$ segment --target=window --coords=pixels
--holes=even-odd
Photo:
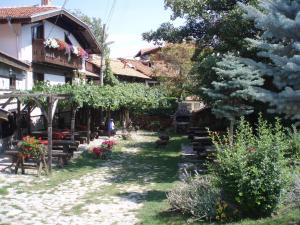
[[[33,76],[34,81],[35,85],[37,82],[41,82],[44,81],[44,74],[40,73],[34,73]]]
[[[65,79],[65,83],[73,84],[72,83],[72,77],[67,77],[66,75]]]
[[[35,40],[40,39],[44,39],[44,25],[42,24],[43,25],[39,25],[32,27],[32,39]]]

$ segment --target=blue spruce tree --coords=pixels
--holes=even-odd
[[[256,8],[242,4],[239,5],[246,11],[246,17],[251,19],[255,22],[255,26],[263,32],[255,39],[248,39],[251,46],[258,50],[258,61],[248,59],[246,61],[248,65],[257,70],[264,76],[269,76],[276,88],[272,90],[264,89],[260,89],[257,98],[270,104],[271,112],[279,114],[285,114],[287,118],[300,121],[300,31],[300,0],[260,0],[258,7]]]
[[[204,92],[210,97],[212,109],[213,112],[217,117],[226,118],[230,121],[230,131],[231,137],[233,134],[233,129],[236,119],[244,115],[249,114],[253,112],[253,107],[251,106],[251,102],[254,98],[255,94],[255,87],[262,86],[264,81],[261,77],[260,73],[249,66],[248,66],[239,58],[231,54],[227,54],[229,55],[225,55],[222,61],[218,62],[216,68],[214,68],[218,76],[218,81],[212,82],[212,88],[208,89],[204,89]]]

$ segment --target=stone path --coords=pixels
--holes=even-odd
[[[35,185],[44,182],[50,182],[48,178],[39,178],[32,176],[28,176],[4,174],[0,174],[0,188],[7,191],[0,193],[0,224],[37,224],[70,224],[74,225],[78,224],[82,225],[97,224],[116,224],[128,225],[135,224],[139,221],[136,216],[137,212],[143,205],[143,201],[147,190],[146,186],[135,183],[130,183],[114,182],[118,180],[116,174],[122,173],[121,163],[127,160],[126,156],[121,156],[116,159],[107,161],[79,178],[66,180],[58,185],[50,188],[41,188],[35,189]],[[124,149],[127,154],[136,154],[140,148],[133,147]],[[138,134],[135,141],[142,141]]]

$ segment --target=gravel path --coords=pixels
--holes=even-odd
[[[101,167],[92,169],[90,172],[78,178],[67,180],[54,187],[38,189],[34,190],[34,184],[41,182],[47,182],[49,178],[37,178],[33,176],[29,176],[0,174],[0,188],[6,188],[9,192],[0,194],[0,224],[63,224],[81,225],[96,224],[116,224],[128,225],[135,224],[139,221],[136,217],[137,212],[143,205],[144,196],[147,192],[147,187],[134,183],[113,182],[119,179],[115,175],[122,173],[121,163],[127,160],[128,154],[136,154],[140,148],[131,148],[123,149],[127,154],[101,164]],[[134,137],[136,142],[144,141],[138,134]]]

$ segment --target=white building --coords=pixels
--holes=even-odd
[[[83,55],[88,54],[100,54],[100,48],[88,26],[73,15],[61,8],[51,6],[48,1],[43,0],[41,6],[18,7],[8,7],[0,8],[0,51],[12,57],[32,65],[24,80],[24,84],[21,88],[31,89],[35,81],[48,81],[52,84],[59,84],[71,81],[76,73],[76,71],[85,70],[85,60]],[[0,83],[0,89],[5,89],[5,87]],[[48,44],[46,47],[45,43],[48,39]],[[60,45],[57,45],[59,41]]]
[[[100,47],[90,29],[85,23],[64,9],[52,6],[50,0],[42,0],[40,6],[5,7],[0,8],[0,94],[10,92],[14,90],[30,90],[36,81],[48,81],[52,84],[62,84],[67,82],[71,82],[75,79],[79,71],[91,75],[91,72],[86,72],[85,67],[85,60],[89,54],[100,54]],[[13,112],[16,108],[16,102],[5,103],[5,99],[0,101],[0,111],[7,111]],[[40,119],[41,111],[37,108],[31,113],[32,121],[36,125]],[[0,117],[0,127],[2,121]]]

